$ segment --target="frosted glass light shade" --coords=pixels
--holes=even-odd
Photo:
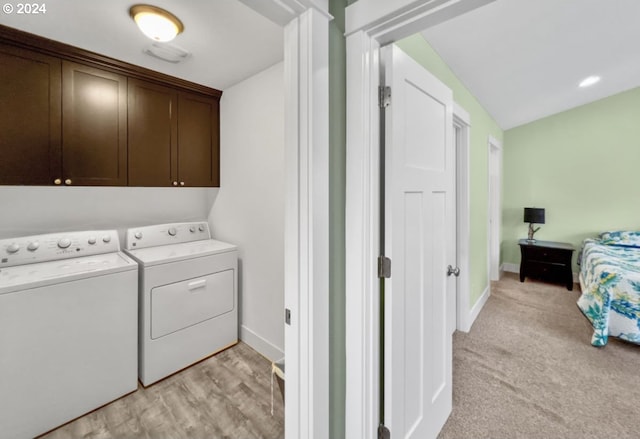
[[[149,38],[155,41],[166,42],[173,40],[176,36],[184,30],[184,26],[179,19],[169,12],[157,7],[149,5],[136,5],[130,8],[130,14],[142,32]]]

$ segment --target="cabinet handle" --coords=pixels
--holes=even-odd
[[[185,186],[185,182],[183,181],[181,181],[180,184],[180,186]]]
[[[173,183],[173,186],[178,186],[178,182],[177,181],[173,181],[172,185]]]
[[[65,181],[65,185],[70,185],[72,184],[72,180],[70,179],[66,179]]]
[[[62,181],[62,180],[58,178],[54,180],[54,184],[57,185],[61,185]]]

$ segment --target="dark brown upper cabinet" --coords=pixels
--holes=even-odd
[[[189,93],[180,93],[178,105],[178,167],[179,185],[184,186],[219,186],[219,100]]]
[[[129,140],[128,144],[129,186],[219,186],[219,99],[182,91],[145,81],[129,80],[128,95],[128,112]]]
[[[223,92],[0,25],[0,184],[37,185],[180,186],[219,186],[219,100]]]
[[[88,185],[121,186],[127,185],[127,77],[76,63],[62,61],[62,179],[65,185]]]
[[[178,92],[174,89],[145,81],[135,80],[129,80],[128,91],[128,174],[130,186],[172,186],[174,182],[178,185],[177,159],[178,155],[177,148],[177,118]]]
[[[61,63],[60,59],[0,43],[0,184],[49,185],[61,173]]]
[[[23,49],[0,44],[0,62],[2,66],[0,85],[0,100],[2,104],[0,147],[0,184],[39,185],[127,185],[126,134],[127,126],[126,77]]]

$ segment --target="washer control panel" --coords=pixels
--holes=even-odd
[[[133,228],[126,230],[125,249],[129,250],[182,243],[202,240],[211,239],[208,223],[201,220],[201,222],[173,223]]]
[[[5,267],[63,259],[107,253],[120,251],[117,230],[107,230],[105,231],[89,231],[56,233],[5,239],[0,240],[0,267]]]

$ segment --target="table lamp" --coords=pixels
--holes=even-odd
[[[532,208],[524,207],[524,222],[529,223],[528,236],[527,241],[531,242],[535,242],[534,233],[538,231],[540,227],[534,229],[533,224],[545,224],[545,208]]]

